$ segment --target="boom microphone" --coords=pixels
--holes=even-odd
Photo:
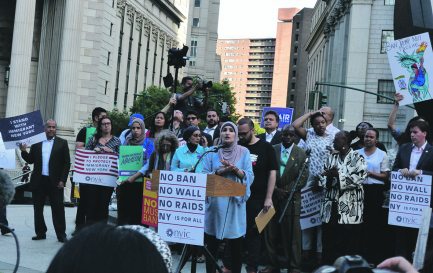
[[[9,204],[12,200],[14,196],[15,192],[15,188],[9,175],[3,171],[0,171],[0,207],[3,207]]]

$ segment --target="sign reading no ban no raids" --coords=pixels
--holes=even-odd
[[[0,129],[6,149],[13,149],[18,148],[21,143],[25,144],[28,146],[46,140],[46,136],[43,122],[41,114],[39,110],[32,112],[22,115],[0,119]]]
[[[322,225],[320,212],[321,211],[321,207],[323,200],[323,192],[318,192],[316,193],[312,191],[312,187],[310,187],[301,189],[301,206],[300,219],[301,229],[304,230],[313,227]]]
[[[117,165],[118,156],[116,154],[108,153],[97,153],[93,151],[89,150],[77,149],[75,156],[74,169],[74,173],[73,178],[74,182],[97,185],[113,187],[117,186],[116,182],[118,174]]]
[[[158,202],[158,233],[164,241],[203,246],[204,242],[205,194],[206,196],[206,174],[161,171],[159,179]]]
[[[391,177],[391,186],[389,210],[388,224],[392,225],[415,228],[419,228],[421,224],[422,214],[423,209],[430,206],[431,198],[431,189],[432,185],[431,176],[427,175],[420,175],[414,178],[406,178],[398,172],[392,172]]]

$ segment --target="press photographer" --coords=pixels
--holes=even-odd
[[[193,83],[194,81],[192,77],[188,76],[182,78],[181,84],[182,93],[175,93],[175,110],[180,110],[185,116],[188,111],[195,111],[200,113],[204,111],[207,107],[207,103],[208,99],[209,91],[212,86],[212,82],[207,82],[202,80],[198,80],[194,85]],[[202,91],[203,95],[203,99],[201,99],[197,96],[195,96],[196,91]]]

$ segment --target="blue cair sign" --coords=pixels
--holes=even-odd
[[[264,115],[269,111],[275,111],[279,116],[279,128],[283,128],[286,124],[291,124],[294,110],[293,108],[287,108],[269,107],[264,107],[263,110],[261,120],[261,125],[260,123],[261,128],[264,128]]]

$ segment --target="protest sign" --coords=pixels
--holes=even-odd
[[[158,201],[158,233],[164,241],[203,246],[204,240],[204,226],[205,206],[206,184],[206,174],[190,173],[161,171],[159,180]]]
[[[312,187],[307,188],[303,188],[301,191],[301,206],[300,219],[301,229],[304,230],[313,227],[318,226],[322,224],[321,219],[320,210],[321,212],[321,207],[323,200],[323,192],[318,192],[316,193],[312,191]]]
[[[385,46],[387,53],[396,92],[401,93],[404,98],[399,104],[404,105],[410,104],[432,99],[432,88],[433,80],[428,76],[433,74],[433,57],[429,33],[420,34],[388,42]]]
[[[140,146],[120,146],[119,149],[118,172],[119,177],[117,178],[121,182],[126,181],[129,177],[135,174],[142,168],[143,164],[143,148],[140,144]],[[142,182],[144,178],[139,178],[134,181],[137,182]]]
[[[15,169],[16,167],[16,158],[15,149],[6,149],[1,135],[0,133],[0,168],[7,169]]]
[[[117,163],[118,158],[117,154],[107,153],[97,153],[91,150],[87,150],[77,149],[75,156],[74,168],[73,181],[77,183],[91,184],[104,186],[115,187],[117,186],[116,182],[118,174]]]
[[[293,115],[294,108],[289,108],[269,107],[264,107],[263,109],[260,127],[263,128],[264,128],[264,115],[269,111],[274,111],[278,114],[279,118],[279,124],[278,128],[282,128],[287,124],[291,124]]]
[[[391,172],[391,185],[389,209],[388,224],[392,225],[415,228],[419,228],[421,224],[421,220],[423,209],[430,206],[431,198],[431,187],[432,185],[431,176],[427,175],[419,175],[414,178],[405,177],[398,172]]]
[[[0,119],[0,129],[6,149],[13,149],[18,148],[21,143],[25,144],[28,146],[46,140],[46,137],[44,125],[41,114],[39,110],[33,112],[22,115]]]
[[[86,129],[86,133],[85,144],[86,146],[90,140],[94,135],[96,131],[96,128],[94,127],[87,127]]]
[[[158,227],[158,199],[157,201],[158,196],[157,192],[151,191],[151,180],[146,180],[144,183],[143,194],[142,217],[142,224],[154,227]]]

